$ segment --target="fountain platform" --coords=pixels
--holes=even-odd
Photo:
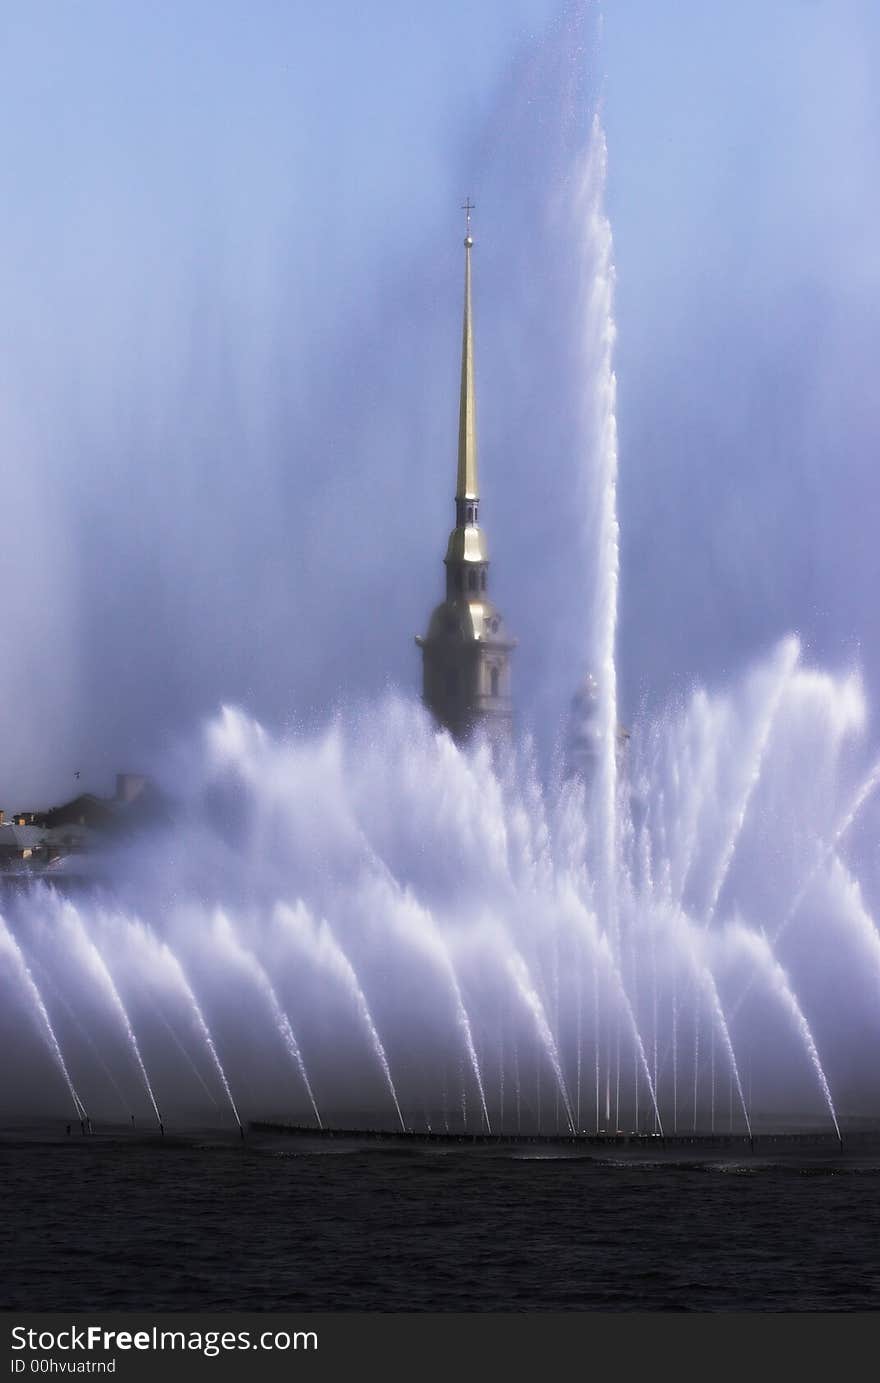
[[[381,1143],[393,1147],[430,1146],[497,1149],[529,1147],[607,1151],[622,1149],[637,1152],[713,1153],[728,1150],[758,1154],[810,1148],[836,1154],[844,1147],[849,1151],[867,1152],[872,1149],[880,1150],[880,1130],[860,1130],[845,1134],[841,1144],[833,1130],[758,1132],[751,1137],[745,1133],[699,1133],[666,1135],[638,1133],[525,1133],[521,1132],[481,1133],[365,1128],[317,1127],[265,1121],[251,1121],[247,1126],[249,1133],[281,1135],[307,1140]]]

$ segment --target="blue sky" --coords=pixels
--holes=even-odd
[[[564,286],[547,266],[546,209],[566,196],[570,151],[585,139],[593,101],[601,100],[609,147],[608,203],[616,242],[622,557],[620,671],[625,714],[703,679],[717,685],[793,627],[816,659],[839,667],[859,657],[872,690],[880,680],[875,638],[878,392],[874,378],[880,277],[878,201],[880,15],[868,0],[779,0],[773,5],[623,0],[592,8],[573,46],[570,14],[539,0],[417,7],[408,4],[187,4],[7,3],[0,10],[0,296],[0,454],[5,490],[0,529],[8,650],[0,662],[0,726],[7,779],[0,805],[64,794],[76,767],[100,790],[118,768],[142,765],[226,698],[274,722],[320,718],[332,701],[419,687],[413,640],[438,594],[453,475],[460,277],[460,202],[468,191],[478,203],[475,294],[485,506],[499,600],[520,639],[517,674],[523,716],[552,717],[584,670],[580,645],[549,675],[534,568],[535,498],[564,510],[579,459],[565,453],[561,420],[584,384],[565,368]],[[562,595],[570,555],[561,541],[547,587],[563,630],[577,617],[579,597]]]

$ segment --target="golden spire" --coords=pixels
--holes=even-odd
[[[462,741],[477,727],[491,737],[508,735],[511,723],[509,660],[514,643],[505,632],[502,617],[489,597],[489,558],[485,536],[479,524],[473,342],[471,310],[470,217],[473,206],[469,198],[463,206],[467,216],[465,240],[465,281],[457,483],[455,501],[455,527],[450,534],[445,559],[445,597],[432,613],[427,635],[416,640],[423,653],[423,701],[438,723]]]
[[[474,206],[468,198],[462,208],[466,211],[465,264],[465,290],[462,347],[460,412],[456,500],[478,500],[476,422],[476,407],[474,381],[473,346],[473,336],[471,316],[471,276],[470,253],[473,243],[470,231],[470,217]]]

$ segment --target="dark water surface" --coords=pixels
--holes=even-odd
[[[880,1156],[715,1157],[704,1160],[554,1156],[551,1152],[322,1147],[267,1137],[241,1144],[211,1139],[66,1138],[59,1140],[7,1136],[0,1146],[0,1308],[37,1310],[230,1309],[255,1310],[878,1310],[880,1300]]]

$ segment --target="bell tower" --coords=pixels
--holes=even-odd
[[[471,307],[471,252],[474,243],[469,229],[473,205],[466,201],[465,276],[455,526],[450,535],[445,558],[447,596],[432,613],[427,634],[415,638],[423,653],[423,701],[440,724],[461,742],[478,728],[493,738],[509,734],[512,722],[509,660],[515,642],[507,636],[501,616],[489,597],[489,559],[485,535],[479,525],[479,502],[472,312]]]

